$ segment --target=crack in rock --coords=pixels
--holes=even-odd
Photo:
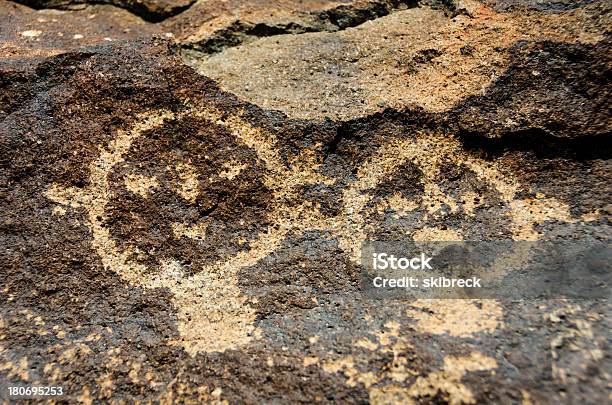
[[[202,40],[189,40],[182,43],[181,48],[196,51],[205,54],[213,54],[221,52],[225,49],[254,41],[261,38],[287,34],[302,34],[312,32],[333,32],[345,30],[388,15],[396,11],[420,6],[418,0],[367,0],[339,6],[319,11],[298,12],[295,20],[288,21],[252,22],[237,19],[224,28],[218,30]],[[448,7],[444,2],[434,1],[430,3],[452,10],[456,9],[451,0]]]

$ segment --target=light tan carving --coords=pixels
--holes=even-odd
[[[440,134],[417,134],[414,138],[392,139],[359,168],[356,181],[344,189],[341,215],[334,217],[324,217],[316,205],[308,201],[298,202],[300,185],[316,183],[333,184],[334,180],[321,175],[317,170],[322,160],[316,151],[306,150],[287,164],[278,156],[275,135],[252,126],[237,115],[226,115],[209,105],[190,105],[181,113],[162,110],[141,114],[132,128],[118,131],[117,135],[90,165],[89,185],[85,189],[66,188],[55,184],[46,191],[47,197],[61,205],[85,209],[93,240],[93,247],[101,258],[104,267],[116,273],[128,283],[146,288],[167,288],[172,292],[181,340],[177,343],[193,355],[199,352],[222,351],[245,344],[260,335],[254,324],[255,312],[237,287],[237,274],[240,269],[254,265],[278,248],[288,234],[323,228],[338,237],[340,245],[353,261],[359,261],[361,246],[369,229],[365,219],[365,209],[371,198],[366,191],[377,186],[400,165],[410,160],[422,171],[425,190],[420,202],[426,217],[444,215],[440,210],[443,203],[455,212],[463,206],[467,214],[472,214],[473,207],[460,204],[440,189],[437,182],[441,176],[440,168],[443,163],[463,164],[483,180],[496,189],[507,206],[515,238],[536,238],[533,225],[548,219],[571,220],[567,207],[552,198],[529,200],[515,200],[518,184],[504,175],[494,164],[473,158],[462,150],[458,141]],[[136,249],[120,250],[104,223],[107,217],[106,207],[113,198],[108,176],[114,166],[125,159],[133,142],[146,131],[162,126],[166,120],[179,119],[186,116],[196,116],[227,128],[237,140],[253,150],[265,166],[264,183],[272,192],[273,196],[268,215],[272,226],[250,243],[249,249],[226,261],[205,267],[195,275],[184,276],[178,260],[169,259],[156,273],[130,259]],[[176,165],[184,186],[176,191],[192,203],[199,192],[195,169],[188,161]],[[191,225],[173,224],[174,234],[201,239],[206,231],[206,224]],[[418,202],[405,201],[395,194],[385,204],[402,215],[417,208]],[[237,175],[245,167],[234,162],[226,167],[222,175],[229,179]],[[153,181],[143,189],[131,187],[140,194],[157,186]],[[437,235],[422,229],[417,239]]]

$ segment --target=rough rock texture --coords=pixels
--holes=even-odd
[[[248,2],[234,0],[221,3],[206,1],[196,3],[189,11],[178,17],[165,21],[164,25],[174,32],[181,41],[184,48],[191,49],[206,53],[216,53],[228,47],[234,46],[263,37],[285,34],[296,34],[310,32],[332,32],[356,26],[370,20],[387,15],[396,10],[418,5],[416,0],[282,0],[259,0]]]
[[[124,40],[134,40],[140,38],[149,38],[159,31],[156,27],[145,23],[139,18],[124,10],[111,6],[90,6],[84,9],[75,11],[49,10],[36,11],[24,6],[5,1],[0,3],[0,22],[2,29],[0,36],[2,43],[2,57],[0,61],[8,70],[17,64],[21,67],[34,66],[36,61],[86,46]]]
[[[22,0],[16,2],[38,9],[52,8],[61,9],[78,9],[91,4],[110,4],[128,10],[133,13],[148,21],[154,22],[158,22],[177,14],[189,8],[197,0]]]
[[[443,111],[451,108],[462,99],[482,92],[507,71],[515,48],[522,44],[546,41],[570,43],[578,42],[584,46],[602,41],[603,26],[609,26],[609,7],[600,5],[565,13],[547,14],[528,12],[499,14],[475,2],[463,2],[468,11],[453,18],[443,11],[424,7],[407,9],[340,32],[271,36],[251,44],[236,47],[214,55],[188,50],[183,53],[185,61],[202,73],[219,81],[223,88],[259,105],[280,110],[293,117],[306,118],[353,118],[392,107],[397,109],[416,104],[430,111]],[[540,74],[547,75],[546,69]]]
[[[545,11],[551,10],[560,11],[582,7],[589,4],[597,2],[596,0],[485,0],[485,4],[492,6],[496,9],[505,11],[515,9],[533,9]]]
[[[223,44],[214,54],[194,50],[193,42],[164,24],[144,23],[126,11],[109,5],[69,11],[34,10],[5,2],[0,5],[0,385],[62,385],[68,403],[144,402],[165,403],[605,403],[610,399],[610,300],[373,300],[361,292],[359,257],[363,240],[546,240],[556,238],[610,240],[610,63],[609,6],[600,2],[552,12],[523,8],[500,10],[472,2],[395,7],[353,28],[280,35]],[[273,3],[277,14],[304,25],[303,12],[313,17],[353,3],[304,2],[309,14],[285,3]],[[185,12],[185,27],[200,24],[187,14],[207,5],[201,1]],[[228,2],[217,10],[220,15],[246,6]],[[265,18],[248,13],[244,26],[256,25]],[[213,78],[203,76],[184,63],[185,59]],[[221,23],[204,40],[225,29]]]

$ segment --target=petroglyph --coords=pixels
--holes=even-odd
[[[339,238],[340,246],[354,262],[359,260],[361,245],[367,238],[365,215],[366,207],[371,198],[366,191],[375,188],[398,167],[407,162],[415,163],[422,173],[425,191],[420,202],[425,217],[444,215],[443,206],[450,207],[450,213],[463,209],[467,215],[473,215],[473,205],[458,203],[436,184],[442,176],[440,166],[449,162],[467,167],[496,190],[507,205],[515,238],[537,238],[533,225],[549,219],[571,220],[567,207],[552,198],[541,198],[533,200],[514,200],[519,185],[505,176],[491,163],[475,159],[462,150],[458,141],[435,134],[417,134],[414,139],[392,139],[358,169],[357,179],[343,191],[342,212],[337,217],[326,217],[309,201],[302,201],[289,207],[285,202],[299,200],[299,186],[317,183],[334,184],[334,180],[317,173],[319,162],[315,151],[304,151],[287,166],[277,154],[275,135],[256,128],[236,116],[227,116],[209,106],[189,106],[184,112],[156,111],[139,116],[136,125],[127,131],[120,130],[117,136],[90,166],[90,184],[86,189],[63,188],[55,184],[46,192],[49,198],[62,205],[86,209],[93,238],[93,246],[101,257],[104,267],[113,270],[129,283],[149,288],[167,288],[173,293],[173,302],[177,309],[178,328],[182,338],[180,344],[191,354],[203,351],[220,351],[246,343],[258,336],[259,332],[253,325],[255,313],[237,287],[236,275],[240,269],[254,265],[278,248],[289,232],[298,233],[313,229],[326,229]],[[180,258],[168,258],[158,271],[152,271],[145,265],[130,259],[137,250],[131,247],[120,250],[104,223],[107,217],[106,208],[113,197],[108,176],[114,166],[125,159],[133,142],[146,131],[162,126],[166,120],[176,120],[187,116],[199,117],[228,129],[236,139],[255,151],[257,156],[265,165],[264,184],[272,191],[273,197],[267,216],[273,225],[248,244],[248,248],[227,261],[205,266],[198,273],[186,277],[181,269]],[[189,202],[194,203],[200,191],[197,170],[191,162],[178,162],[175,169],[180,179],[180,187],[175,191]],[[173,223],[172,229],[176,238],[204,239],[209,224],[201,222],[194,224]],[[159,185],[155,179],[138,178],[131,174],[124,179],[127,189],[144,197]],[[419,203],[394,195],[382,204],[403,216],[416,209]],[[437,231],[423,228],[412,235],[415,240],[461,238],[459,231],[450,229]],[[227,163],[219,176],[232,180],[247,166],[242,163],[232,161]],[[466,197],[473,202],[479,197],[471,194]]]
[[[534,199],[518,199],[519,183],[501,171],[495,163],[477,159],[465,152],[457,140],[439,134],[423,133],[416,135],[414,139],[393,139],[383,146],[357,170],[357,180],[344,189],[343,202],[342,225],[335,228],[335,233],[340,236],[341,246],[356,263],[360,260],[362,244],[377,223],[367,220],[367,216],[372,210],[380,212],[390,209],[395,211],[394,219],[418,211],[424,222],[430,219],[443,219],[448,215],[462,213],[465,220],[478,216],[476,210],[485,200],[485,196],[472,191],[453,196],[445,192],[439,185],[445,177],[442,167],[449,164],[466,169],[491,188],[505,207],[513,240],[535,240],[540,236],[535,230],[536,225],[551,220],[573,222],[567,205],[539,194]],[[378,385],[386,377],[400,383],[415,373],[406,366],[405,358],[401,356],[402,346],[397,332],[399,325],[389,324],[377,343],[365,338],[357,341],[355,346],[371,350],[385,350],[384,346],[396,340],[393,366],[389,366],[389,376],[359,372],[354,355],[330,362],[322,361],[324,371],[332,373],[343,372],[350,387],[362,382],[369,390],[371,403],[416,403],[415,399],[443,394],[452,403],[475,403],[471,390],[459,382],[467,372],[496,369],[496,360],[475,352],[466,357],[446,357],[443,369],[420,378],[409,388],[391,384]],[[418,333],[447,334],[453,337],[466,338],[478,333],[490,334],[503,327],[501,304],[496,300],[419,300],[412,303],[405,313],[416,321],[411,325]],[[424,192],[418,202],[395,193],[371,208],[372,197],[367,191],[377,188],[407,162],[413,163],[421,171]],[[424,226],[413,231],[410,236],[416,241],[460,241],[464,239],[459,229]],[[528,258],[530,253],[521,251],[509,255]]]
[[[213,108],[200,105],[179,113],[157,110],[137,117],[137,124],[127,131],[120,131],[107,149],[101,149],[99,158],[90,164],[90,185],[83,189],[69,188],[53,185],[46,193],[47,197],[61,205],[85,209],[88,214],[88,221],[93,237],[93,246],[101,258],[105,268],[112,270],[129,283],[147,288],[167,288],[172,292],[181,340],[175,343],[184,347],[192,356],[199,352],[221,351],[244,344],[260,334],[253,324],[255,313],[237,287],[236,274],[239,269],[251,266],[278,248],[289,230],[303,230],[323,227],[325,223],[308,201],[297,207],[272,206],[269,215],[275,225],[260,234],[259,238],[249,244],[249,249],[225,261],[204,267],[197,274],[186,277],[178,258],[166,260],[156,272],[131,259],[138,250],[134,248],[120,250],[104,223],[107,217],[106,208],[113,198],[108,176],[115,165],[124,161],[134,141],[145,132],[163,125],[166,120],[175,120],[188,116],[200,117],[227,128],[237,139],[256,152],[258,158],[264,162],[268,171],[264,176],[264,183],[272,189],[275,199],[297,196],[296,186],[315,181],[331,181],[313,171],[312,156],[305,155],[305,161],[294,161],[293,170],[287,170],[276,153],[274,135],[263,132],[235,116],[228,117]],[[176,167],[182,186],[175,191],[186,200],[193,203],[199,193],[197,171],[191,163],[180,162]],[[171,228],[177,237],[203,238],[206,231],[206,223],[189,225],[174,223]],[[222,176],[233,179],[244,166],[233,166]],[[139,194],[144,193],[128,177],[127,184]]]
[[[533,226],[548,220],[572,221],[568,206],[559,202],[554,198],[515,199],[520,185],[499,170],[494,163],[475,158],[464,151],[457,140],[440,134],[423,133],[415,135],[415,139],[393,139],[381,148],[359,168],[356,181],[343,192],[344,210],[344,225],[338,229],[343,249],[351,253],[352,260],[358,261],[361,254],[361,246],[367,237],[368,230],[373,225],[366,225],[367,206],[371,199],[366,190],[374,189],[398,168],[407,162],[413,162],[421,172],[424,191],[419,206],[423,208],[423,220],[430,218],[440,218],[460,210],[469,217],[473,216],[475,207],[485,198],[471,191],[456,198],[445,193],[437,184],[445,177],[441,170],[442,165],[453,164],[468,169],[497,192],[507,207],[507,214],[511,221],[511,230],[515,240],[534,240],[539,237]],[[438,230],[429,227],[416,231],[411,235],[413,239],[421,241],[430,240],[463,240],[460,231],[452,229]],[[418,206],[402,201],[403,213],[415,210]],[[390,207],[398,205],[398,196],[394,195],[384,204]],[[443,205],[449,208],[443,211]]]
[[[236,286],[235,276],[238,269],[255,263],[271,251],[282,237],[274,230],[269,231],[257,242],[251,245],[250,251],[237,256],[232,262],[207,267],[194,276],[184,277],[179,262],[171,261],[164,264],[159,272],[151,272],[145,266],[131,260],[133,249],[119,250],[104,222],[107,217],[106,209],[113,197],[110,190],[109,173],[116,164],[123,161],[135,139],[146,131],[163,125],[165,120],[177,119],[194,110],[177,114],[167,111],[155,111],[139,116],[136,125],[126,131],[119,131],[117,136],[109,145],[108,149],[100,149],[100,156],[90,164],[90,185],[84,189],[64,188],[54,184],[46,194],[53,201],[76,208],[83,207],[87,212],[89,225],[93,238],[93,245],[100,257],[105,268],[112,270],[129,283],[148,288],[167,288],[173,293],[173,303],[177,309],[178,329],[182,337],[180,344],[191,354],[203,351],[221,351],[247,342],[258,335],[258,331],[252,326],[255,314]],[[192,202],[198,192],[193,168],[185,163],[177,168],[184,185],[178,192]],[[226,124],[236,135],[251,136],[252,129],[246,124],[236,119]],[[221,112],[201,107],[200,112],[215,122],[223,124]],[[260,153],[270,162],[275,156],[269,149]],[[267,240],[277,241],[269,244],[260,242]],[[257,142],[251,142],[251,146],[257,146]],[[182,232],[189,235],[189,229]],[[176,232],[182,233],[180,227]]]

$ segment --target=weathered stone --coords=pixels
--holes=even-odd
[[[470,11],[452,18],[443,11],[421,7],[400,11],[354,28],[332,33],[309,33],[302,35],[279,35],[261,39],[254,43],[235,47],[211,56],[195,51],[184,51],[184,60],[202,73],[219,81],[223,88],[261,106],[280,110],[295,118],[355,118],[391,107],[397,109],[415,105],[430,111],[440,112],[451,109],[469,96],[481,93],[508,69],[513,49],[519,40],[532,42],[559,41],[587,46],[602,40],[601,9],[586,9],[556,14],[526,13],[497,13],[474,2],[464,2]],[[473,47],[473,52],[465,52],[466,47]],[[576,75],[588,75],[577,70]]]
[[[139,18],[124,10],[111,6],[89,6],[85,9],[74,11],[48,10],[41,10],[37,11],[11,2],[1,2],[0,7],[0,23],[3,29],[0,33],[0,39],[3,45],[0,51],[2,66],[9,67],[16,64],[26,64],[31,60],[37,61],[47,57],[56,55],[87,46],[107,43],[112,41],[131,40],[149,38],[157,32],[156,28],[152,25],[144,22]]]
[[[197,0],[15,0],[18,2],[37,9],[52,8],[60,9],[77,10],[87,6],[89,4],[110,4],[128,10],[133,13],[148,21],[157,22],[182,12],[190,7]]]
[[[485,3],[489,4],[495,7],[497,10],[504,11],[516,9],[533,9],[545,11],[558,11],[578,8],[598,1],[596,0],[517,0],[485,0]]]
[[[610,230],[609,61],[606,7],[596,5],[556,14],[515,11],[500,14],[472,3],[461,13],[424,7],[400,10],[354,28],[339,31],[271,36],[198,60],[206,67],[225,64],[242,77],[230,80],[220,67],[218,83],[185,66],[165,25],[138,22],[126,11],[104,5],[66,12],[35,11],[2,2],[2,40],[0,142],[0,379],[13,385],[62,385],[66,402],[278,403],[605,403],[609,396],[609,300],[374,300],[362,292],[360,255],[363,240],[549,240],[609,240]],[[350,73],[327,98],[323,90],[332,74],[314,69],[320,66]],[[366,103],[344,102],[343,87],[355,84]],[[53,34],[58,31],[83,34],[80,42]],[[294,74],[300,86],[289,89],[281,87]],[[222,90],[249,81],[251,90]],[[389,65],[394,50],[402,65]],[[401,23],[422,18],[422,27]],[[329,110],[325,113],[313,104],[317,100]],[[277,64],[293,71],[285,77]],[[298,70],[313,67],[313,75]]]
[[[229,47],[253,41],[263,37],[284,34],[297,34],[309,32],[331,32],[356,26],[370,20],[387,15],[396,10],[417,4],[416,0],[403,1],[399,0],[282,0],[274,1],[260,0],[247,2],[237,1],[225,2],[200,2],[183,14],[164,22],[164,26],[173,31],[184,47],[206,53],[215,53]]]

